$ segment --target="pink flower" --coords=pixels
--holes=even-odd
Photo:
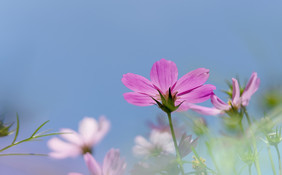
[[[64,141],[56,137],[53,138],[48,141],[48,147],[54,151],[50,153],[49,152],[49,156],[60,159],[70,157],[75,157],[79,155],[84,154],[87,152],[91,152],[92,151],[92,147],[101,141],[104,136],[106,135],[109,130],[110,126],[110,122],[104,117],[103,116],[99,118],[99,122],[97,122],[94,118],[86,117],[80,122],[79,127],[79,132],[74,131],[71,129],[62,129],[59,131],[66,134],[64,134],[59,135],[67,141]]]
[[[151,81],[139,75],[131,73],[124,74],[122,80],[123,84],[134,92],[124,93],[125,100],[130,103],[139,106],[149,106],[157,103],[160,107],[164,110],[160,104],[164,105],[164,106],[169,108],[170,112],[174,111],[180,106],[179,110],[188,110],[188,105],[179,106],[181,103],[185,104],[200,103],[209,99],[211,95],[215,89],[215,86],[209,84],[203,85],[207,80],[209,76],[209,70],[204,68],[199,68],[188,73],[182,77],[178,81],[178,71],[175,63],[164,59],[162,59],[153,64],[150,75]]]
[[[84,155],[84,159],[87,166],[89,170],[91,175],[123,175],[125,171],[126,165],[124,159],[120,158],[120,154],[119,150],[115,149],[111,149],[106,155],[104,159],[103,166],[100,166],[96,161],[93,156],[89,153],[87,153]],[[81,175],[83,174],[77,173],[69,173],[69,175]]]
[[[244,107],[248,105],[252,95],[256,92],[258,88],[260,83],[260,79],[257,77],[257,73],[255,71],[251,76],[242,94],[241,93],[239,85],[237,80],[233,78],[232,79],[233,90],[232,95],[232,99],[227,103],[224,102],[215,95],[211,95],[211,101],[214,107],[213,108],[205,107],[197,105],[190,105],[189,107],[193,110],[204,115],[216,115],[228,111],[232,108],[236,109],[240,109],[243,105]]]

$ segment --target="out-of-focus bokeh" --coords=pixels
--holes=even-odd
[[[224,81],[239,76],[242,83],[248,79],[252,72],[256,71],[261,79],[261,86],[252,99],[250,107],[252,112],[258,116],[263,115],[264,109],[260,105],[266,91],[272,88],[281,87],[282,63],[282,1],[276,1],[204,1],[182,0],[178,1],[158,0],[144,0],[140,1],[124,0],[105,0],[101,1],[93,0],[50,0],[46,1],[30,0],[21,1],[1,0],[0,5],[0,103],[1,113],[6,122],[12,122],[16,120],[16,112],[19,113],[21,126],[19,138],[24,138],[33,132],[35,128],[47,120],[51,120],[43,129],[57,131],[61,128],[70,128],[77,130],[79,121],[85,116],[91,116],[97,118],[101,115],[105,115],[111,122],[112,127],[109,133],[94,150],[97,160],[101,162],[107,151],[112,147],[120,149],[122,154],[128,162],[134,159],[131,151],[134,144],[134,136],[148,132],[147,121],[155,118],[160,112],[156,106],[148,107],[138,107],[127,103],[123,98],[123,93],[130,91],[121,82],[122,75],[129,72],[139,74],[149,78],[149,73],[153,63],[162,58],[174,61],[178,65],[179,77],[196,68],[203,67],[210,69],[210,77],[208,82],[217,86],[216,93],[225,98],[220,91],[228,88]],[[87,169],[82,158],[58,160],[44,157],[12,157],[0,157],[0,167],[2,175],[61,175],[70,172],[79,172],[87,174]],[[8,151],[13,152],[49,153],[46,143],[48,139],[42,141],[23,144]],[[11,142],[11,138],[1,138],[0,146],[3,147]],[[219,120],[211,116],[208,120],[210,127]]]

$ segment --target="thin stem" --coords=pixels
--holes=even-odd
[[[251,170],[251,165],[249,165],[249,175],[252,175]]]
[[[41,154],[27,153],[12,153],[8,154],[0,154],[0,156],[34,156],[32,155],[37,156],[49,156],[46,154]]]
[[[255,153],[255,165],[257,172],[258,175],[261,175],[261,173],[259,161],[257,156],[258,156],[257,148],[255,139],[253,137],[254,137],[252,133],[252,137],[253,146]]]
[[[279,175],[282,175],[282,172],[281,161],[279,149],[277,145],[275,145],[275,150],[276,148],[278,158],[279,166]]]
[[[248,113],[245,107],[243,107],[244,112],[249,125],[250,127],[251,125],[251,121]]]
[[[182,159],[181,158],[178,147],[175,134],[173,126],[171,117],[171,113],[167,113],[169,121],[170,128],[174,144],[175,149],[176,151],[177,161],[180,167],[181,173],[182,175],[186,174],[184,172]]]
[[[274,164],[272,157],[272,156],[269,144],[267,144],[267,148],[269,157],[270,160],[273,173],[273,175],[276,175],[276,172]]]

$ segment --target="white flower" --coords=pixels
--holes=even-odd
[[[174,143],[173,142],[172,137],[169,133],[165,132],[161,132],[153,129],[150,135],[149,141],[144,138],[145,137],[139,136],[138,135],[135,139],[135,143],[137,144],[133,147],[133,153],[137,156],[157,156],[161,154],[166,154],[175,153]]]
[[[91,152],[93,146],[100,142],[105,135],[106,135],[109,130],[110,126],[110,123],[104,116],[100,117],[98,122],[95,118],[85,117],[79,124],[79,132],[77,132],[71,129],[65,128],[67,129],[61,129],[60,132],[65,133],[60,135],[65,141],[62,140],[56,137],[53,138],[48,141],[48,147],[54,151],[48,154],[52,157],[60,159],[70,157],[75,157],[82,154],[89,152]]]

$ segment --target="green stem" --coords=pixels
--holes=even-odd
[[[182,175],[186,174],[184,172],[182,159],[181,158],[178,147],[175,134],[173,126],[171,117],[171,113],[167,113],[169,121],[170,128],[172,137],[173,138],[174,146],[176,151],[177,161],[180,167],[181,173]]]
[[[275,150],[276,148],[278,158],[279,166],[279,175],[282,175],[282,172],[281,161],[279,149],[277,145],[275,145]]]
[[[11,153],[7,154],[0,154],[0,156],[49,156],[45,154],[40,154],[28,153]]]
[[[256,143],[255,139],[253,137],[254,137],[252,133],[252,137],[253,146],[255,153],[255,165],[257,172],[258,175],[261,175],[260,164],[259,165],[258,155]]]
[[[244,112],[249,125],[250,127],[251,125],[251,121],[248,113],[245,107],[243,107]]]
[[[272,157],[272,156],[269,144],[267,144],[267,148],[269,157],[270,160],[273,173],[273,175],[276,175],[276,172],[274,164]]]
[[[249,175],[252,175],[251,170],[251,165],[249,165]]]

